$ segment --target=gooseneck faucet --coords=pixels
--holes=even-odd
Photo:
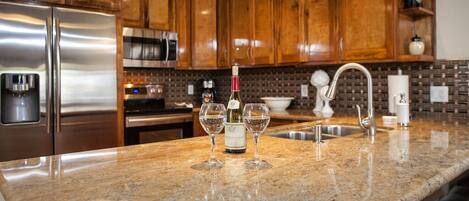
[[[361,110],[359,105],[356,105],[358,111],[358,115],[359,125],[364,129],[366,129],[369,136],[374,136],[376,133],[376,125],[374,115],[373,102],[372,79],[370,72],[363,66],[359,64],[355,63],[350,63],[342,66],[338,69],[329,87],[322,88],[328,91],[322,92],[324,98],[332,101],[335,97],[337,89],[337,83],[338,79],[343,72],[351,69],[355,69],[360,71],[365,74],[367,79],[368,101],[368,117],[362,119],[361,114]]]

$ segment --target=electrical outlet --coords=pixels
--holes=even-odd
[[[309,95],[308,85],[304,84],[302,85],[301,86],[301,97],[308,97]]]
[[[448,86],[431,86],[430,89],[430,101],[431,103],[438,102],[443,103],[447,103],[449,98],[448,91]]]
[[[188,89],[187,87],[188,92],[188,95],[194,95],[194,85],[192,84],[188,84]]]

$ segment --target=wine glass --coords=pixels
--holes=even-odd
[[[269,108],[264,104],[246,104],[244,108],[243,115],[243,120],[246,127],[248,131],[254,135],[254,139],[255,147],[254,158],[245,162],[247,168],[252,169],[262,169],[271,168],[272,166],[271,164],[265,161],[260,159],[259,154],[259,137],[265,130],[270,121]]]
[[[202,126],[205,131],[209,136],[211,140],[211,150],[210,159],[204,162],[193,167],[193,168],[200,169],[222,168],[224,166],[222,161],[216,159],[215,154],[216,143],[215,140],[216,135],[220,133],[224,127],[224,124],[226,120],[226,107],[222,104],[211,103],[207,103],[202,105],[199,113],[199,120]]]

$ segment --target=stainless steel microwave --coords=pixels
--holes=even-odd
[[[123,31],[124,53],[124,67],[145,68],[176,67],[178,59],[177,55],[178,49],[178,39],[177,33],[171,32],[166,32],[155,30],[147,29],[131,28],[125,27]]]

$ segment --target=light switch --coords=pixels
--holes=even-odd
[[[449,91],[448,86],[431,86],[430,89],[430,102],[433,103],[435,102],[446,103],[449,101]]]
[[[304,84],[302,85],[301,86],[301,97],[308,97],[309,95],[308,85]]]
[[[187,88],[188,92],[188,95],[194,95],[194,85],[192,84],[188,84],[188,90]]]

